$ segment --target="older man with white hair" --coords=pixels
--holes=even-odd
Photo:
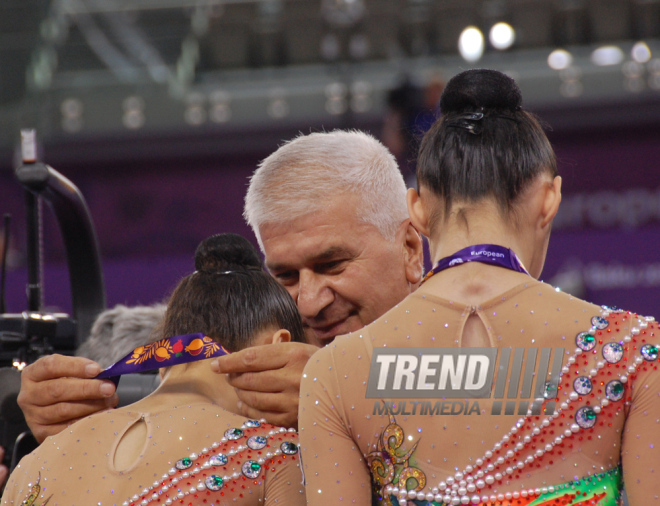
[[[285,144],[262,162],[252,177],[246,198],[245,217],[252,228],[265,255],[265,263],[272,275],[287,288],[301,312],[309,344],[287,343],[250,348],[217,360],[214,365],[217,372],[229,374],[241,400],[238,409],[245,417],[262,418],[279,425],[297,425],[297,407],[302,370],[317,347],[328,344],[335,336],[357,330],[382,315],[416,288],[422,277],[423,258],[421,237],[409,221],[405,200],[406,188],[394,158],[382,144],[369,135],[356,131],[334,131],[301,136]],[[24,369],[19,403],[34,434],[40,441],[77,419],[117,403],[113,384],[92,378],[100,371],[96,363],[77,357],[49,356]]]
[[[421,245],[418,233],[410,224],[405,201],[406,188],[393,156],[376,139],[362,132],[335,131],[301,136],[284,145],[263,161],[252,177],[245,201],[245,218],[256,235],[270,273],[286,287],[297,303],[307,329],[309,343],[327,345],[335,336],[356,330],[371,322],[409,294],[412,286],[421,279]]]

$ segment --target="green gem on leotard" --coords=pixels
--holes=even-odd
[[[206,478],[205,483],[206,488],[212,491],[216,491],[220,490],[224,486],[224,482],[222,477],[216,475],[212,475]]]
[[[176,462],[175,467],[180,470],[184,470],[189,468],[193,465],[193,461],[189,458],[183,458]]]
[[[544,386],[544,390],[543,395],[545,399],[556,399],[557,397],[557,385],[551,382],[546,382]]]
[[[585,429],[590,428],[594,426],[596,422],[596,414],[591,406],[584,406],[577,411],[575,415],[575,421],[579,427]]]
[[[283,453],[287,455],[293,455],[297,453],[298,451],[298,447],[295,443],[288,441],[286,441],[282,443],[280,447]]]
[[[241,438],[244,434],[242,430],[238,428],[233,428],[229,429],[224,433],[224,437],[229,440],[236,440]]]
[[[248,478],[253,479],[258,477],[260,473],[261,469],[261,465],[257,462],[253,460],[247,460],[242,466],[242,473]]]
[[[658,347],[650,344],[646,344],[641,347],[640,352],[643,357],[646,361],[655,361],[658,357]]]
[[[582,332],[576,335],[576,345],[584,351],[590,351],[595,347],[596,343],[595,337],[587,332]]]
[[[620,400],[623,398],[625,389],[623,383],[617,380],[611,380],[606,386],[605,393],[608,400],[615,402]]]

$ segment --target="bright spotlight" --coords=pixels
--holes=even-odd
[[[560,70],[565,69],[571,66],[573,59],[572,55],[568,51],[561,49],[556,49],[550,53],[547,60],[549,67],[555,70]]]
[[[515,31],[512,26],[504,22],[499,22],[492,27],[489,33],[489,41],[494,48],[500,50],[505,50],[512,46],[515,40]]]
[[[631,55],[632,59],[638,63],[644,63],[648,62],[651,58],[651,50],[645,42],[637,42],[633,47],[631,51]]]
[[[595,65],[602,66],[619,65],[624,59],[624,53],[618,46],[601,46],[593,51],[591,55],[591,60]]]
[[[15,359],[11,365],[20,371],[21,371],[25,368],[27,364],[23,361],[19,361],[18,359]]]
[[[459,38],[458,45],[461,56],[468,62],[475,62],[480,59],[484,51],[484,38],[482,32],[477,28],[473,26],[469,26],[464,29]]]

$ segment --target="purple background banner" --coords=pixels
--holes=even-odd
[[[149,155],[134,160],[130,153],[84,165],[62,155],[43,158],[76,184],[84,194],[94,220],[102,252],[108,304],[148,304],[163,300],[181,277],[192,271],[194,248],[204,237],[217,232],[235,232],[255,240],[242,218],[243,200],[249,177],[259,161],[277,147],[278,141],[248,153],[229,156],[176,154],[172,147],[154,142]],[[562,281],[580,296],[599,304],[613,305],[647,314],[660,315],[660,137],[654,129],[638,128],[628,130],[551,134],[564,183],[562,208],[556,221],[543,279],[553,282]],[[26,308],[25,242],[23,196],[10,167],[0,167],[0,212],[13,214],[10,265],[7,280],[8,312],[20,312]],[[71,310],[68,276],[59,232],[49,210],[44,206],[45,282],[45,301],[47,306],[67,312]]]

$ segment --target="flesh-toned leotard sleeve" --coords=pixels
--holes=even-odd
[[[350,409],[341,400],[337,383],[335,359],[331,353],[334,343],[312,355],[304,372],[301,387],[301,398],[299,416],[299,433],[308,504],[312,505],[349,504],[371,504],[370,474],[366,462],[347,425],[343,410]]]
[[[623,431],[621,450],[623,476],[630,506],[660,503],[660,375],[658,359],[649,360],[658,355],[657,346],[660,342],[659,324],[652,321],[646,329],[640,329],[640,334],[633,336],[635,344],[629,362],[638,361],[636,373],[632,376],[628,389],[630,399]]]
[[[276,456],[272,466],[266,471],[264,481],[266,506],[285,505],[302,506],[306,504],[305,490],[302,481],[302,470],[300,464],[300,456],[296,438],[288,432],[286,437],[274,435],[275,449],[279,445],[280,453]]]

